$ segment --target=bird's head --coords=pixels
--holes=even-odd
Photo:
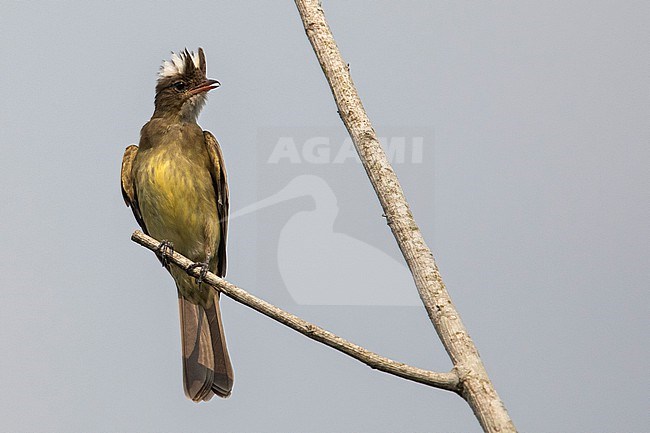
[[[207,92],[218,87],[220,83],[216,80],[206,78],[206,61],[203,49],[199,48],[198,53],[190,52],[186,49],[179,53],[172,53],[171,60],[165,60],[161,66],[156,88],[155,105],[155,117],[178,116],[185,121],[195,121],[206,100]]]

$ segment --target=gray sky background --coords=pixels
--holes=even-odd
[[[8,432],[327,432],[479,432],[479,427],[468,406],[457,396],[382,374],[307,339],[230,300],[223,298],[223,313],[237,380],[232,398],[196,405],[183,397],[177,303],[173,282],[150,253],[128,240],[137,225],[121,199],[118,177],[123,148],[138,141],[139,129],[151,116],[156,72],[171,50],[205,48],[209,76],[222,82],[198,121],[220,139],[229,168],[233,211],[260,200],[260,183],[286,184],[280,172],[259,169],[259,132],[270,129],[342,128],[328,88],[309,45],[292,2],[22,2],[0,1],[1,72],[0,269],[0,430]],[[434,131],[432,170],[412,177],[408,167],[396,167],[417,219],[437,259],[445,282],[515,423],[522,432],[639,432],[648,430],[648,319],[650,187],[649,7],[646,1],[461,1],[325,1],[326,14],[378,135],[399,128],[429,128]],[[229,280],[374,351],[420,367],[444,371],[452,367],[421,307],[297,305],[255,262],[268,250],[268,265],[276,262],[273,249],[258,249],[261,218],[251,215],[232,220],[229,242]],[[397,251],[369,187],[364,185],[339,198],[339,225],[345,229],[357,206],[371,215],[358,237],[394,255]],[[309,209],[309,200],[290,204]],[[338,270],[323,269],[322,279]]]

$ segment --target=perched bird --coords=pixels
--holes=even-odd
[[[154,114],[141,130],[139,146],[132,145],[126,148],[122,161],[121,184],[124,199],[145,233],[165,243],[159,258],[175,280],[178,294],[181,329],[184,388],[187,397],[196,402],[210,400],[213,395],[228,397],[232,391],[234,375],[226,345],[219,305],[219,294],[188,275],[182,270],[167,263],[165,253],[171,248],[200,264],[202,275],[209,270],[222,277],[226,272],[226,240],[228,224],[229,198],[226,172],[220,147],[214,136],[197,125],[197,117],[206,100],[207,92],[218,87],[220,82],[206,78],[206,61],[204,52],[200,47],[197,54],[184,50],[162,63],[156,87]]]

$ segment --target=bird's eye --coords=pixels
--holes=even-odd
[[[184,91],[186,88],[186,84],[182,81],[177,81],[179,82],[175,82],[172,86],[178,91]]]

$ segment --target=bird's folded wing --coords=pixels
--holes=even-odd
[[[121,188],[123,197],[126,205],[132,209],[135,219],[146,234],[148,234],[146,227],[139,208],[133,173],[133,163],[138,151],[138,146],[134,145],[130,145],[125,150],[123,157],[121,169]]]
[[[217,275],[223,277],[226,273],[226,250],[229,210],[229,192],[227,180],[227,176],[222,153],[219,145],[215,137],[208,131],[204,131],[205,144],[210,158],[210,171],[216,196],[217,209],[219,220],[221,237],[217,253]]]

